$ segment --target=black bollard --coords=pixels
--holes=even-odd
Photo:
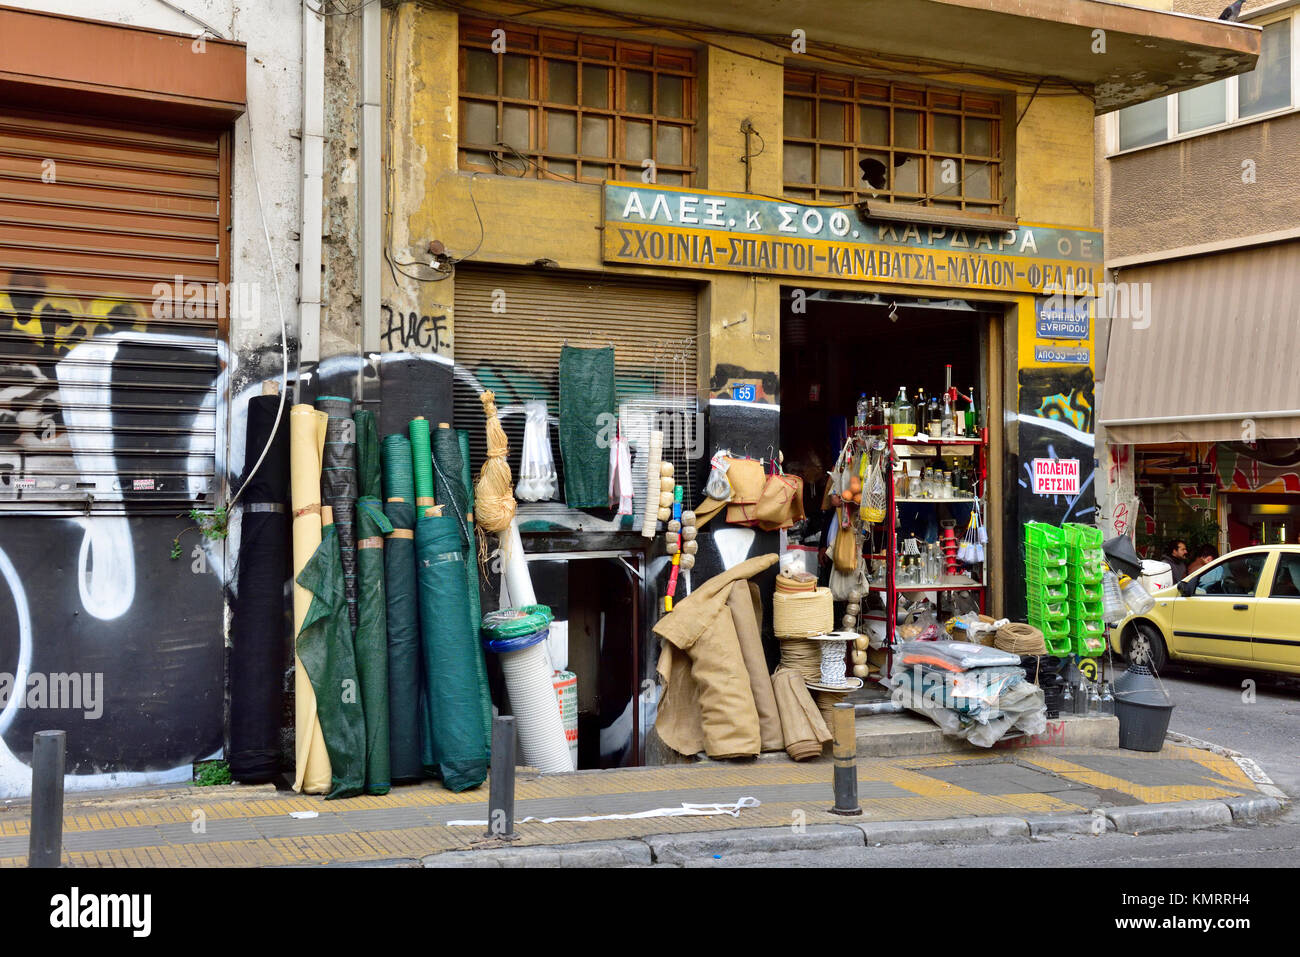
[[[835,806],[831,809],[831,813],[848,816],[859,815],[863,813],[858,801],[856,766],[855,706],[851,703],[841,702],[833,705],[833,756],[834,760],[833,779]]]
[[[61,851],[66,733],[62,731],[41,731],[34,733],[32,771],[32,799],[29,844],[29,868],[57,868],[61,866]]]
[[[489,818],[488,837],[507,841],[518,838],[514,831],[516,743],[515,717],[508,715],[494,717],[492,734],[489,788]]]

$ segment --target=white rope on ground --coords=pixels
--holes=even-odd
[[[664,817],[709,816],[727,815],[738,818],[742,809],[758,807],[761,802],[757,799],[749,796],[738,799],[735,803],[703,804],[684,803],[677,808],[662,808],[625,814],[596,815],[592,816],[542,818],[526,817],[516,823],[545,823],[592,822],[610,820],[631,820]],[[489,822],[485,820],[455,820],[446,822],[446,826],[469,826],[486,827]]]

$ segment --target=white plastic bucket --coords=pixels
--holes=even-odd
[[[544,773],[560,773],[574,770],[554,683],[549,654],[544,639],[520,651],[501,653],[501,664],[512,712],[515,716],[522,759],[525,764],[537,768]]]
[[[1155,560],[1143,559],[1142,564],[1142,574],[1139,579],[1148,592],[1153,593],[1159,589],[1169,587],[1174,584],[1171,566],[1167,563]]]
[[[577,675],[571,672],[560,670],[553,673],[553,682],[561,712],[562,720],[573,766],[576,770],[578,763],[578,712]]]

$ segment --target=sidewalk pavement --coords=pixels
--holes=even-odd
[[[758,761],[579,772],[545,776],[521,768],[516,787],[516,841],[508,845],[484,838],[485,826],[449,826],[449,820],[487,821],[487,787],[455,795],[433,782],[395,788],[390,794],[335,801],[273,790],[272,786],[185,787],[73,794],[66,801],[63,842],[65,867],[387,865],[401,866],[606,865],[671,863],[728,849],[781,850],[838,845],[1026,838],[1049,832],[1095,833],[1102,827],[1130,832],[1254,822],[1281,812],[1280,792],[1247,773],[1232,754],[1167,742],[1162,752],[1151,754],[1092,747],[1061,747],[858,758],[859,817],[833,816],[832,765],[828,757],[797,764],[777,755]],[[762,803],[729,816],[665,817],[546,823],[522,819],[624,814],[695,804],[734,803],[748,796]],[[14,801],[0,810],[0,868],[26,865],[30,806]]]

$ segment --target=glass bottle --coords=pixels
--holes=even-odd
[[[861,393],[856,405],[855,425],[859,426],[863,426],[867,425],[869,412],[869,407],[867,398],[865,392]]]
[[[1067,681],[1063,687],[1060,711],[1061,714],[1073,714],[1075,711],[1074,697],[1071,684]]]
[[[943,437],[955,437],[955,428],[952,405],[950,401],[948,393],[945,392],[941,412],[941,433]]]
[[[915,421],[917,434],[925,433],[928,425],[928,408],[926,404],[924,390],[918,389],[915,406],[916,422]]]
[[[973,437],[977,436],[977,432],[979,425],[979,419],[974,387],[971,387],[970,392],[971,401],[965,412],[966,428],[966,432],[969,436]]]
[[[905,387],[900,386],[897,398],[894,403],[892,429],[895,437],[910,437],[916,434],[916,422],[914,410],[906,395]]]

